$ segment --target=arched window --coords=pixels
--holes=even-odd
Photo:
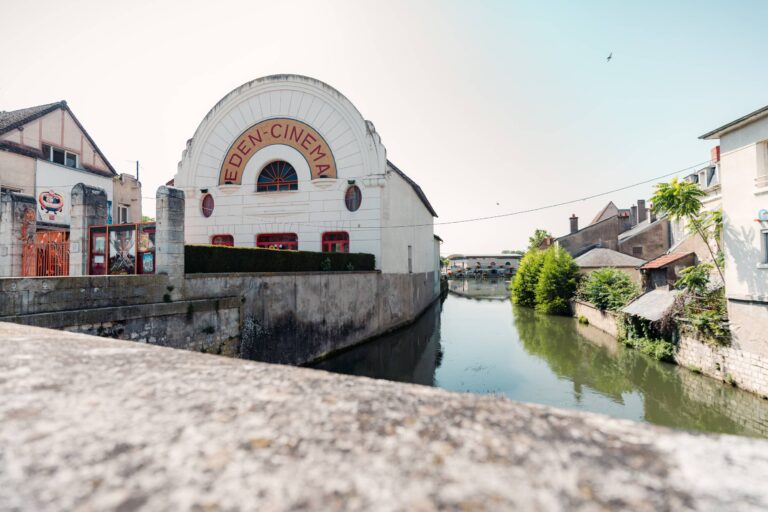
[[[349,253],[349,234],[346,232],[327,232],[322,235],[322,252],[340,252]]]
[[[347,188],[345,195],[345,204],[348,210],[352,212],[356,211],[361,207],[362,195],[360,188],[356,185],[352,185]]]
[[[220,234],[218,235],[213,235],[211,238],[211,244],[214,245],[233,247],[234,245],[233,236],[228,234]]]
[[[296,233],[268,233],[257,235],[256,242],[256,247],[287,250],[298,250],[298,238]]]
[[[288,162],[282,161],[274,161],[265,166],[260,173],[257,180],[257,192],[287,191],[298,190],[298,179],[296,171]]]

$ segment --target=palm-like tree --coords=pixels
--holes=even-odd
[[[693,182],[679,180],[675,178],[668,183],[660,183],[656,185],[656,190],[652,199],[654,212],[665,214],[672,220],[685,220],[693,231],[701,237],[711,255],[722,281],[724,282],[723,272],[721,266],[720,258],[716,256],[710,245],[707,233],[711,227],[714,232],[714,237],[719,253],[720,245],[719,240],[722,230],[722,214],[718,211],[711,212],[703,215],[701,211],[702,205],[701,198],[707,194]]]

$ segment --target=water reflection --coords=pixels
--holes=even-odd
[[[768,436],[768,402],[756,396],[670,364],[658,362],[620,345],[610,336],[590,326],[580,325],[571,318],[541,316],[528,309],[515,307],[507,300],[476,300],[463,295],[450,295],[442,306],[437,304],[409,328],[358,347],[318,364],[318,368],[344,373],[437,386],[456,391],[503,394],[512,399],[594,412],[674,427],[716,432]],[[487,298],[493,286],[503,294],[506,284],[472,281],[461,290],[477,291],[481,298]]]
[[[505,299],[509,297],[509,292],[508,290],[509,282],[502,279],[493,279],[480,278],[476,279],[449,280],[449,291],[457,295],[480,299]]]

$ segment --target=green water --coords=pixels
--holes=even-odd
[[[451,293],[442,305],[437,304],[409,328],[357,347],[317,364],[317,368],[343,373],[435,386],[455,391],[500,394],[516,400],[598,413],[678,428],[723,433],[768,437],[768,401],[672,364],[662,363],[620,345],[610,336],[590,326],[579,325],[573,318],[544,316],[512,305],[506,296],[504,281],[470,281],[451,282],[449,288],[462,295]]]

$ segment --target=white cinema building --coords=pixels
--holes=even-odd
[[[317,251],[370,253],[376,256],[376,268],[385,273],[432,273],[436,284],[439,277],[439,246],[433,231],[433,219],[437,215],[420,187],[387,159],[386,150],[373,124],[365,119],[350,101],[335,89],[315,79],[294,75],[274,75],[251,81],[230,92],[210,110],[188,142],[172,184],[186,193],[185,241],[191,244],[213,244]]]

